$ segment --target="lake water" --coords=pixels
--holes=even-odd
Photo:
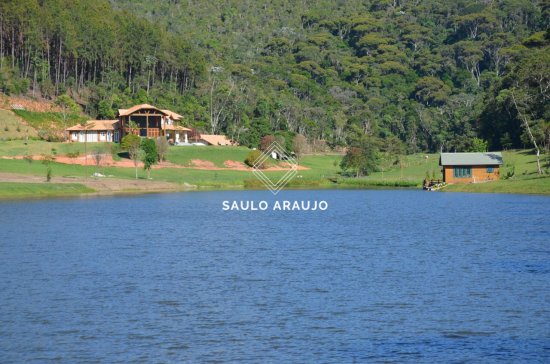
[[[0,202],[0,362],[247,362],[266,363],[463,362],[550,362],[550,198],[538,196],[432,193],[417,191],[283,191],[274,199],[268,191],[203,192],[107,198]],[[329,204],[326,211],[271,211],[274,200],[323,200]],[[267,201],[268,211],[222,211],[223,200]]]

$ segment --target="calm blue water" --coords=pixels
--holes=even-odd
[[[417,191],[282,191],[276,200],[327,200],[329,209],[321,212],[222,211],[223,200],[274,201],[268,191],[238,192],[234,191],[153,195],[130,197],[14,202],[0,202],[0,362],[255,362],[259,363],[470,362],[550,362],[550,198],[533,196],[433,193]]]

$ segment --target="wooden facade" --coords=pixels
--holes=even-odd
[[[443,181],[450,184],[459,183],[475,183],[499,180],[500,176],[500,167],[503,163],[501,153],[496,152],[490,153],[442,153],[440,159],[440,164],[442,167]]]
[[[129,109],[120,109],[118,115],[120,128],[122,133],[122,137],[131,133],[136,134],[142,137],[153,138],[165,135],[162,127],[165,120],[169,118],[167,113],[150,105],[143,104],[135,106]],[[131,127],[133,122],[135,126],[134,128]]]
[[[130,133],[138,135],[145,138],[155,138],[163,136],[173,143],[179,143],[180,141],[187,140],[190,129],[177,125],[183,117],[169,110],[162,110],[147,104],[140,104],[128,109],[118,109],[118,117],[121,133],[121,138]]]
[[[484,182],[498,180],[500,175],[499,166],[495,165],[490,166],[487,165],[483,166],[470,166],[466,167],[462,166],[443,166],[443,181],[450,184],[457,183],[469,183]]]

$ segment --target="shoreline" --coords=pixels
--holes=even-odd
[[[182,184],[160,181],[142,180],[108,179],[118,185],[127,183],[129,188],[109,188],[108,184],[101,183],[105,180],[89,179],[65,178],[61,177],[53,178],[51,182],[46,182],[42,177],[32,176],[26,176],[25,181],[12,179],[7,181],[0,172],[0,202],[30,200],[37,200],[67,198],[88,198],[111,197],[139,195],[190,192],[235,191],[244,191],[267,190],[260,187],[256,188],[243,185],[233,185],[215,186]],[[285,190],[405,190],[422,189],[416,186],[392,186],[389,182],[384,185],[377,185],[374,180],[372,185],[366,184],[359,185],[342,183],[302,185],[298,186],[287,186]],[[487,191],[478,188],[473,184],[468,185],[456,185],[433,192],[462,193],[514,194],[527,195],[550,196],[550,193],[541,193],[526,191],[503,190],[497,191]],[[42,188],[53,188],[45,194],[38,193],[27,192],[11,194],[3,194],[2,190],[6,184],[13,187]],[[81,192],[71,192],[68,188],[78,186],[85,190]]]

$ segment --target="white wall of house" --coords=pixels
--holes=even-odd
[[[87,141],[85,131],[70,131],[70,141],[75,142],[119,142],[120,135],[119,130],[110,130],[106,131],[87,131]]]
[[[111,140],[108,140],[106,131],[86,131],[88,132],[82,131],[77,131],[72,133],[71,138],[72,141],[85,142],[103,142],[112,141],[112,137],[111,135]],[[111,134],[112,136],[112,132],[110,132]]]

